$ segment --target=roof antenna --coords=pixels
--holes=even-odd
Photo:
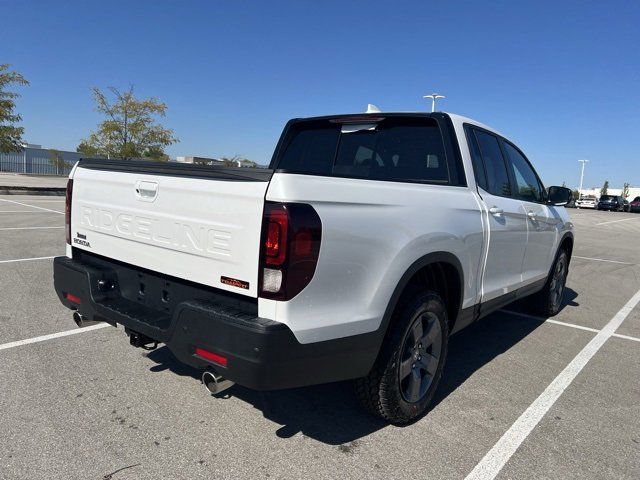
[[[368,104],[367,107],[367,109],[365,113],[382,113],[381,111],[376,105],[372,104]]]
[[[423,96],[423,98],[430,98],[432,101],[432,106],[431,113],[435,112],[435,107],[437,98],[438,99],[442,99],[447,98],[444,96],[434,92],[433,94]]]

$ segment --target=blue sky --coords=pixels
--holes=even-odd
[[[367,103],[376,103],[383,110],[425,110],[430,107],[421,96],[434,90],[447,95],[440,109],[469,116],[495,127],[516,142],[530,157],[546,184],[579,184],[579,158],[591,159],[586,171],[585,187],[601,185],[606,177],[614,188],[626,181],[640,187],[640,1],[521,2],[283,1],[208,1],[48,2],[1,0],[3,17],[0,63],[10,63],[31,82],[18,103],[28,141],[71,151],[101,120],[93,110],[90,88],[134,85],[138,96],[157,96],[169,105],[166,123],[182,141],[167,150],[170,155],[217,156],[239,154],[267,164],[284,122],[293,117],[363,111]]]

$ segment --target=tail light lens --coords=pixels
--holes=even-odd
[[[69,179],[67,183],[65,201],[65,220],[66,242],[67,244],[71,245],[71,208],[72,200],[73,184],[73,180]]]
[[[321,240],[321,222],[318,215],[311,205],[306,204],[266,202],[263,219],[259,287],[261,297],[279,300],[288,300],[294,297],[308,285],[314,275],[319,253]]]

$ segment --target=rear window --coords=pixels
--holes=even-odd
[[[613,201],[617,198],[615,196],[603,195],[602,197],[601,195],[600,201],[609,202]]]
[[[406,118],[387,118],[375,124],[354,125],[334,123],[328,120],[318,121],[305,121],[293,124],[290,128],[276,168],[292,173],[298,173],[357,178],[396,181],[425,182],[446,184],[450,182],[450,173],[441,131],[436,120],[431,118]]]

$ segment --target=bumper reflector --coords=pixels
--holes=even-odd
[[[81,299],[73,294],[67,293],[65,296],[67,300],[71,301],[72,303],[79,304],[81,303]]]
[[[227,366],[227,358],[221,355],[205,350],[201,348],[197,347],[194,352],[199,356],[205,359],[225,367]]]

